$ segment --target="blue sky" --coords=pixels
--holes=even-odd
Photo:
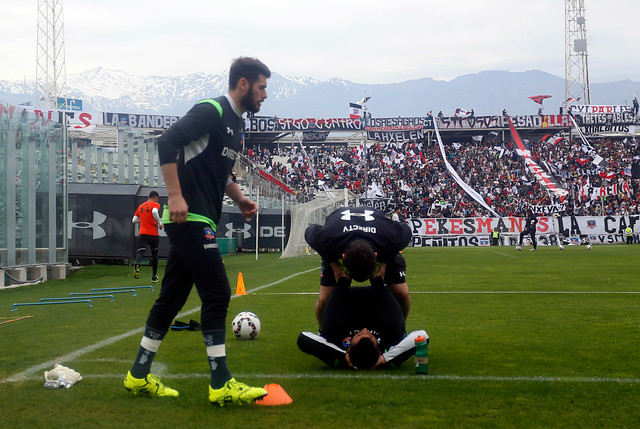
[[[240,55],[257,56],[274,71],[291,76],[306,76],[321,80],[337,77],[360,83],[387,83],[427,77],[443,80],[486,70],[522,71],[536,69],[564,77],[564,0],[515,1],[511,0],[462,0],[452,1],[412,0],[389,2],[353,0],[347,1],[232,1],[191,0],[187,2],[138,0],[127,1],[63,0],[67,74],[79,73],[100,66],[138,75],[180,76],[192,73],[218,73],[227,69],[232,59]],[[629,79],[640,81],[640,62],[637,51],[640,11],[640,0],[585,0],[590,74],[591,82]],[[0,23],[6,41],[0,44],[0,80],[35,79],[37,0],[9,2],[3,5]]]

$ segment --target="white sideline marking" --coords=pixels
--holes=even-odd
[[[449,374],[420,376],[403,374],[399,375],[372,372],[366,373],[356,373],[337,372],[333,373],[311,374],[306,373],[292,374],[257,374],[245,373],[233,374],[239,378],[255,378],[276,380],[281,379],[364,379],[387,380],[434,380],[457,381],[502,382],[575,383],[600,383],[623,384],[640,384],[640,379],[634,378],[606,377],[584,377],[520,376],[493,376],[453,375]],[[210,373],[177,374],[164,374],[163,379],[179,379],[210,378]],[[83,378],[108,379],[121,379],[123,374],[83,374]],[[25,380],[40,380],[40,376],[25,377]]]
[[[493,250],[493,252],[501,255],[513,258],[518,258],[515,255],[507,254]]]
[[[60,356],[54,359],[32,367],[21,372],[0,380],[0,384],[26,379],[28,375],[37,371],[41,371],[52,368],[57,363],[64,363],[75,359],[86,354],[134,335],[138,335],[144,333],[144,326],[130,331],[107,339],[94,344],[75,351],[66,355]],[[252,292],[273,286],[283,282],[299,275],[308,273],[319,269],[319,267],[296,273],[271,283],[247,291],[247,293]],[[192,314],[199,311],[201,307],[196,308],[180,313],[175,318],[181,318]],[[232,295],[231,299],[237,298],[237,295]]]

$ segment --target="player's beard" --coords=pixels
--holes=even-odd
[[[253,84],[251,90],[247,92],[241,100],[242,107],[248,112],[253,113],[257,113],[260,109],[260,105],[261,101],[254,101],[253,96]]]

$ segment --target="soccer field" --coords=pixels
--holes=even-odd
[[[16,303],[39,302],[42,297],[68,297],[70,293],[88,292],[93,288],[149,285],[150,267],[142,266],[142,280],[132,279],[130,266],[88,266],[63,279],[32,286],[0,290],[0,322],[32,316],[0,325],[0,402],[2,406],[1,428],[93,427],[180,428],[218,427],[293,428],[384,427],[389,428],[468,427],[636,427],[640,421],[640,334],[639,330],[640,290],[640,245],[600,245],[587,252],[584,246],[539,247],[537,252],[515,251],[513,247],[455,248],[406,248],[407,278],[412,295],[412,308],[407,323],[407,330],[426,329],[430,336],[428,376],[416,376],[411,360],[399,368],[367,372],[332,369],[296,348],[297,333],[317,330],[313,309],[319,282],[319,257],[279,260],[279,254],[237,255],[224,257],[233,291],[240,271],[248,294],[231,298],[228,322],[240,311],[252,311],[261,318],[262,330],[255,340],[235,340],[228,328],[227,355],[233,376],[252,385],[280,384],[293,399],[291,404],[279,407],[245,406],[212,407],[207,400],[209,369],[200,332],[170,330],[157,355],[153,369],[168,385],[180,391],[179,398],[152,398],[129,395],[121,383],[136,353],[148,312],[160,287],[113,295],[115,299],[94,299],[91,303],[11,307]],[[43,373],[57,362],[80,372],[84,379],[69,389],[45,389]],[[177,321],[199,320],[199,300],[194,290]]]

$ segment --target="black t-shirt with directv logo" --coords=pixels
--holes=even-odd
[[[183,196],[189,207],[189,212],[206,217],[217,224],[220,218],[224,194],[237,154],[241,149],[241,138],[244,128],[244,121],[241,115],[234,111],[227,96],[221,96],[213,99],[201,101],[182,117],[158,139],[159,164],[178,163],[178,175]]]
[[[328,216],[324,225],[312,224],[305,230],[305,240],[320,256],[329,261],[336,261],[342,258],[342,254],[345,247],[349,242],[355,239],[366,239],[378,254],[378,261],[383,262],[392,261],[396,254],[406,247],[409,243],[412,235],[410,227],[406,224],[401,222],[395,222],[388,218],[380,211],[367,207],[341,207]]]

